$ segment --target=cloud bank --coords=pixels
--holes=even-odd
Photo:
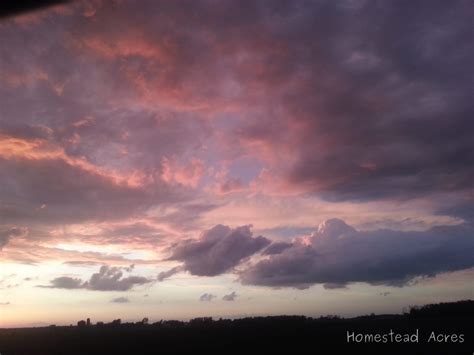
[[[403,232],[390,230],[358,231],[337,218],[323,222],[316,231],[306,239],[297,241],[290,247],[279,253],[257,262],[242,272],[240,276],[242,283],[263,286],[305,288],[315,284],[325,284],[327,288],[339,288],[353,282],[362,282],[395,286],[409,285],[415,278],[435,276],[440,273],[466,269],[474,267],[474,229],[471,224],[437,227],[421,232]]]

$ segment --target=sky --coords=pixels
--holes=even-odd
[[[371,313],[399,313],[414,305],[474,298],[474,166],[472,84],[472,22],[474,7],[471,1],[376,1],[354,0],[320,1],[243,1],[234,0],[164,1],[90,0],[57,5],[0,19],[0,328],[73,323],[89,317],[92,321],[186,319],[202,316],[233,317],[288,314],[352,316]]]

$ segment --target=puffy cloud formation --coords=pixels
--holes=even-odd
[[[124,277],[124,272],[131,272],[133,269],[133,265],[129,267],[111,267],[103,264],[98,272],[93,274],[90,279],[84,282],[84,281],[78,278],[69,277],[65,276],[56,278],[51,281],[51,285],[47,286],[42,286],[40,287],[71,289],[85,289],[101,291],[126,291],[137,285],[144,285],[153,281],[145,277],[135,276],[130,276]]]
[[[216,225],[216,226],[204,232],[199,239],[195,240],[188,239],[177,244],[171,248],[172,254],[169,260],[183,261],[183,269],[194,275],[205,276],[215,276],[229,271],[236,266],[243,260],[254,254],[270,244],[269,240],[261,236],[253,237],[250,226],[241,226],[236,228],[232,228],[222,225]]]
[[[227,301],[234,301],[236,299],[237,295],[238,294],[234,291],[229,294],[223,296],[222,300]]]
[[[209,293],[204,293],[204,294],[200,296],[199,300],[202,302],[211,302],[214,298],[218,297],[214,295]]]
[[[325,288],[340,288],[351,282],[366,282],[372,284],[380,284],[400,286],[408,284],[418,277],[433,276],[439,273],[460,270],[474,267],[474,227],[468,224],[452,226],[435,227],[429,230],[420,232],[405,232],[389,230],[358,231],[339,219],[331,219],[321,224],[318,229],[308,238],[296,242],[289,248],[258,262],[241,273],[241,279],[244,284],[250,284],[277,287],[285,287],[306,288],[314,284],[325,284]]]
[[[110,301],[113,303],[128,303],[130,302],[128,298],[124,297],[117,297],[119,298],[115,298]]]
[[[144,277],[137,276],[133,276],[123,277],[123,273],[122,270],[129,271],[134,268],[126,268],[114,267],[102,266],[97,274],[96,272],[91,276],[90,280],[85,283],[85,287],[92,290],[109,291],[125,291],[131,289],[133,286],[145,284],[152,281]]]

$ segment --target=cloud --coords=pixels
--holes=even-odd
[[[5,203],[0,210],[0,214],[5,222],[39,222],[48,223],[77,222],[105,218],[112,219],[132,215],[142,208],[152,205],[151,199],[154,193],[145,189],[132,177],[115,173],[92,164],[83,159],[69,157],[61,149],[51,148],[46,141],[30,141],[9,137],[0,137],[0,167],[5,173],[0,174],[0,181],[3,187],[2,194]],[[22,200],[18,200],[17,190],[23,191]],[[40,209],[39,206],[48,206]]]
[[[56,278],[51,281],[51,286],[47,286],[53,288],[74,289],[84,288],[84,285],[82,280],[78,278],[68,277],[64,276],[66,277],[60,277]]]
[[[275,287],[284,287],[307,288],[314,284],[324,284],[326,288],[340,288],[352,282],[365,282],[371,284],[380,284],[392,286],[400,286],[412,284],[417,278],[434,276],[440,273],[466,269],[474,267],[474,230],[470,224],[451,226],[435,227],[427,231],[407,232],[388,230],[358,231],[341,220],[334,219],[323,222],[311,236],[295,242],[292,247],[285,249],[281,253],[270,256],[249,267],[241,273],[241,281],[245,284],[250,284]]]
[[[163,171],[162,176],[163,180],[169,183],[177,183],[189,187],[196,188],[198,184],[204,173],[205,168],[204,163],[200,160],[195,158],[191,160],[188,164],[182,166],[175,161],[167,158],[164,158],[162,163],[163,167]]]
[[[220,193],[224,194],[228,193],[242,190],[245,187],[241,180],[237,178],[227,177],[219,186],[218,188]]]
[[[209,293],[204,293],[204,294],[200,296],[199,300],[202,302],[211,302],[212,300],[213,299],[217,297],[217,296],[214,295]]]
[[[93,236],[81,233],[77,238],[86,243],[120,243],[154,247],[177,229],[193,232],[233,218],[244,220],[234,224],[283,225],[278,215],[295,216],[293,230],[302,225],[303,206],[296,207],[295,200],[278,200],[264,211],[257,206],[268,202],[259,195],[308,196],[334,201],[376,202],[384,210],[387,202],[427,199],[419,209],[432,214],[432,203],[442,195],[452,200],[436,212],[472,220],[472,199],[459,196],[472,196],[474,168],[472,149],[473,109],[469,71],[472,65],[471,18],[468,2],[403,3],[374,6],[367,2],[300,1],[222,2],[145,2],[138,7],[131,0],[117,3],[93,2],[72,4],[67,16],[51,9],[30,21],[2,21],[0,61],[0,115],[0,221],[0,249],[14,236],[3,231],[15,226],[69,229],[80,223],[104,223],[142,217],[166,224],[162,230],[139,223]],[[387,264],[379,267],[385,275],[359,269],[358,262],[368,267],[367,260],[383,264],[380,258],[353,255],[355,250],[375,250],[370,232],[347,230],[353,241],[340,242],[347,254],[341,255],[331,243],[321,246],[311,238],[310,244],[271,243],[263,237],[253,237],[244,226],[232,230],[222,226],[203,234],[201,239],[181,242],[170,253],[192,275],[213,276],[229,271],[260,250],[265,258],[247,276],[251,283],[305,285],[320,282],[328,287],[353,281],[384,282],[427,271],[408,256],[380,249],[401,263],[400,272],[388,275]],[[81,262],[78,256],[30,244],[18,246],[8,257],[19,262],[39,262],[51,256]],[[427,250],[432,241],[418,234],[378,231],[380,240],[397,244],[398,236],[411,248],[413,240],[426,239],[426,253],[448,260],[443,251]],[[469,241],[461,235],[461,227],[453,227],[455,244],[445,242],[441,229],[427,231],[447,250]],[[234,213],[238,195],[250,194],[243,219]],[[211,217],[204,223],[200,216],[218,208],[220,203],[226,204],[223,219]],[[420,254],[428,269],[454,269],[455,261],[434,266]],[[89,287],[105,287],[111,277],[99,274]],[[228,174],[213,176],[210,169],[225,164]],[[175,272],[167,270],[157,277],[163,280]],[[346,264],[356,263],[349,277]],[[251,169],[241,161],[258,162]],[[346,211],[353,216],[358,214],[357,207]],[[93,261],[111,261],[88,255]],[[412,252],[425,250],[420,244]],[[324,258],[335,265],[321,263]]]
[[[231,293],[223,296],[222,300],[227,301],[234,301],[236,299],[237,295],[235,291],[234,291]]]
[[[333,289],[346,289],[347,287],[347,285],[343,283],[326,283],[324,284],[323,285],[324,289],[332,290]]]
[[[233,229],[227,226],[221,225],[216,226],[202,233],[201,237],[196,240],[185,240],[171,247],[172,254],[169,259],[183,262],[183,269],[194,275],[205,276],[215,276],[229,271],[236,266],[243,260],[254,254],[270,244],[269,240],[261,236],[253,237],[249,226],[241,226]]]
[[[459,2],[453,7],[440,3],[433,6],[421,6],[427,11],[416,11],[412,5],[374,7],[369,3],[359,8],[343,7],[337,2],[320,2],[298,6],[298,2],[287,10],[286,16],[273,20],[271,28],[262,28],[262,37],[286,49],[275,53],[267,45],[255,49],[248,62],[264,63],[271,58],[272,66],[249,66],[247,74],[252,70],[259,69],[253,88],[264,88],[268,99],[262,98],[260,110],[252,115],[260,118],[241,122],[231,133],[229,145],[243,147],[245,153],[258,156],[267,161],[270,172],[261,183],[262,188],[277,180],[273,193],[311,192],[332,201],[398,199],[402,190],[403,199],[455,191],[472,191],[473,159],[469,134],[460,130],[472,130],[472,106],[469,99],[469,81],[464,74],[472,61],[473,50],[469,43],[469,20],[465,3]],[[278,12],[276,5],[270,6],[260,16]],[[274,102],[278,102],[279,111],[271,109]],[[271,29],[279,29],[285,35],[280,36]],[[451,51],[445,57],[443,48]],[[454,17],[446,18],[446,11]],[[396,43],[395,48],[386,43]],[[345,26],[333,26],[337,22]]]
[[[152,282],[150,279],[138,276],[130,276],[124,277],[123,272],[131,272],[133,269],[133,265],[129,267],[113,267],[102,265],[98,273],[94,273],[87,282],[78,278],[74,278],[65,276],[56,278],[51,281],[51,285],[45,286],[39,286],[41,287],[52,288],[75,289],[84,289],[100,291],[127,291],[137,285],[143,285]]]
[[[273,243],[265,249],[262,253],[262,255],[270,255],[279,254],[285,250],[286,249],[290,248],[292,245],[292,243],[282,242],[276,242],[278,243]]]
[[[472,163],[469,132],[471,127],[470,82],[465,73],[471,65],[470,18],[467,3],[423,5],[418,8],[410,3],[375,7],[367,3],[357,7],[328,1],[312,2],[264,2],[242,6],[240,2],[219,5],[200,2],[187,6],[149,2],[138,7],[125,0],[119,4],[79,5],[73,7],[67,21],[57,14],[49,13],[56,21],[39,22],[27,32],[8,22],[2,39],[9,50],[2,52],[2,64],[9,76],[1,79],[10,84],[2,90],[4,116],[13,118],[1,124],[17,131],[26,126],[42,126],[50,129],[49,139],[62,145],[70,155],[82,156],[101,165],[141,166],[152,180],[164,175],[168,181],[191,187],[197,186],[205,169],[199,157],[188,158],[214,140],[216,154],[230,160],[248,156],[264,159],[271,171],[288,190],[309,191],[333,200],[372,200],[397,197],[401,189],[410,197],[438,192],[469,189]],[[208,117],[233,113],[232,124],[211,123]],[[241,188],[239,175],[221,186],[223,193]],[[46,33],[60,45],[51,47],[38,33]],[[73,34],[66,30],[70,21],[80,24]],[[121,31],[119,23],[133,30]],[[93,13],[93,21],[83,13]]]
[[[87,267],[88,267],[100,265],[101,263],[96,261],[80,260],[73,260],[71,261],[66,261],[62,263],[68,265],[70,266]]]
[[[28,229],[23,227],[13,227],[5,229],[0,229],[0,250],[9,242],[10,238],[15,237],[23,237],[27,235],[28,233]]]
[[[92,290],[107,291],[125,291],[130,289],[136,285],[141,285],[146,284],[152,282],[148,278],[137,276],[133,276],[123,277],[123,270],[130,272],[130,269],[126,270],[123,268],[118,267],[114,267],[102,266],[98,273],[93,274],[89,280],[85,283],[85,287]]]
[[[157,281],[161,282],[162,281],[168,278],[177,273],[182,271],[184,269],[180,266],[177,266],[165,271],[159,273],[157,279]]]
[[[130,302],[128,298],[124,297],[117,297],[119,298],[115,298],[110,301],[113,303],[128,303]]]

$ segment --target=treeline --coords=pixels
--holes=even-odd
[[[200,317],[192,319],[188,321],[172,320],[161,320],[151,323],[148,318],[144,318],[140,321],[136,322],[122,322],[120,318],[107,323],[100,321],[95,324],[91,323],[90,319],[78,321],[77,327],[115,327],[119,326],[128,327],[144,327],[142,326],[176,328],[185,327],[202,326],[239,325],[266,323],[284,323],[289,324],[293,323],[297,324],[335,322],[342,322],[350,320],[390,319],[399,321],[405,318],[410,319],[439,318],[449,317],[474,319],[474,300],[464,300],[462,301],[445,303],[431,304],[420,306],[411,306],[408,311],[400,315],[394,314],[374,315],[376,314],[365,315],[347,319],[336,315],[328,315],[315,318],[311,317],[293,315],[248,317],[235,319],[214,319],[211,317]]]
[[[0,329],[0,354],[5,355],[33,355],[152,354],[190,354],[194,353],[217,354],[256,352],[259,348],[265,353],[282,353],[294,354],[307,353],[324,354],[329,353],[340,354],[351,353],[372,354],[471,354],[474,349],[473,339],[474,301],[469,300],[451,303],[432,304],[421,307],[411,307],[405,314],[391,315],[369,315],[346,319],[338,316],[327,316],[316,318],[301,316],[284,316],[250,317],[238,319],[213,319],[209,317],[196,318],[189,321],[163,320],[151,323],[146,317],[138,322],[122,322],[120,318],[108,323],[100,322],[94,323],[89,319],[79,321],[77,326],[54,326],[35,328]],[[367,333],[373,338],[376,334],[389,334],[393,332],[401,334],[419,334],[420,341],[416,343],[381,343],[347,342],[348,333],[354,335],[355,339],[364,338]],[[459,339],[463,339],[462,343],[444,339],[453,339],[453,333]],[[436,341],[428,342],[433,333]]]

